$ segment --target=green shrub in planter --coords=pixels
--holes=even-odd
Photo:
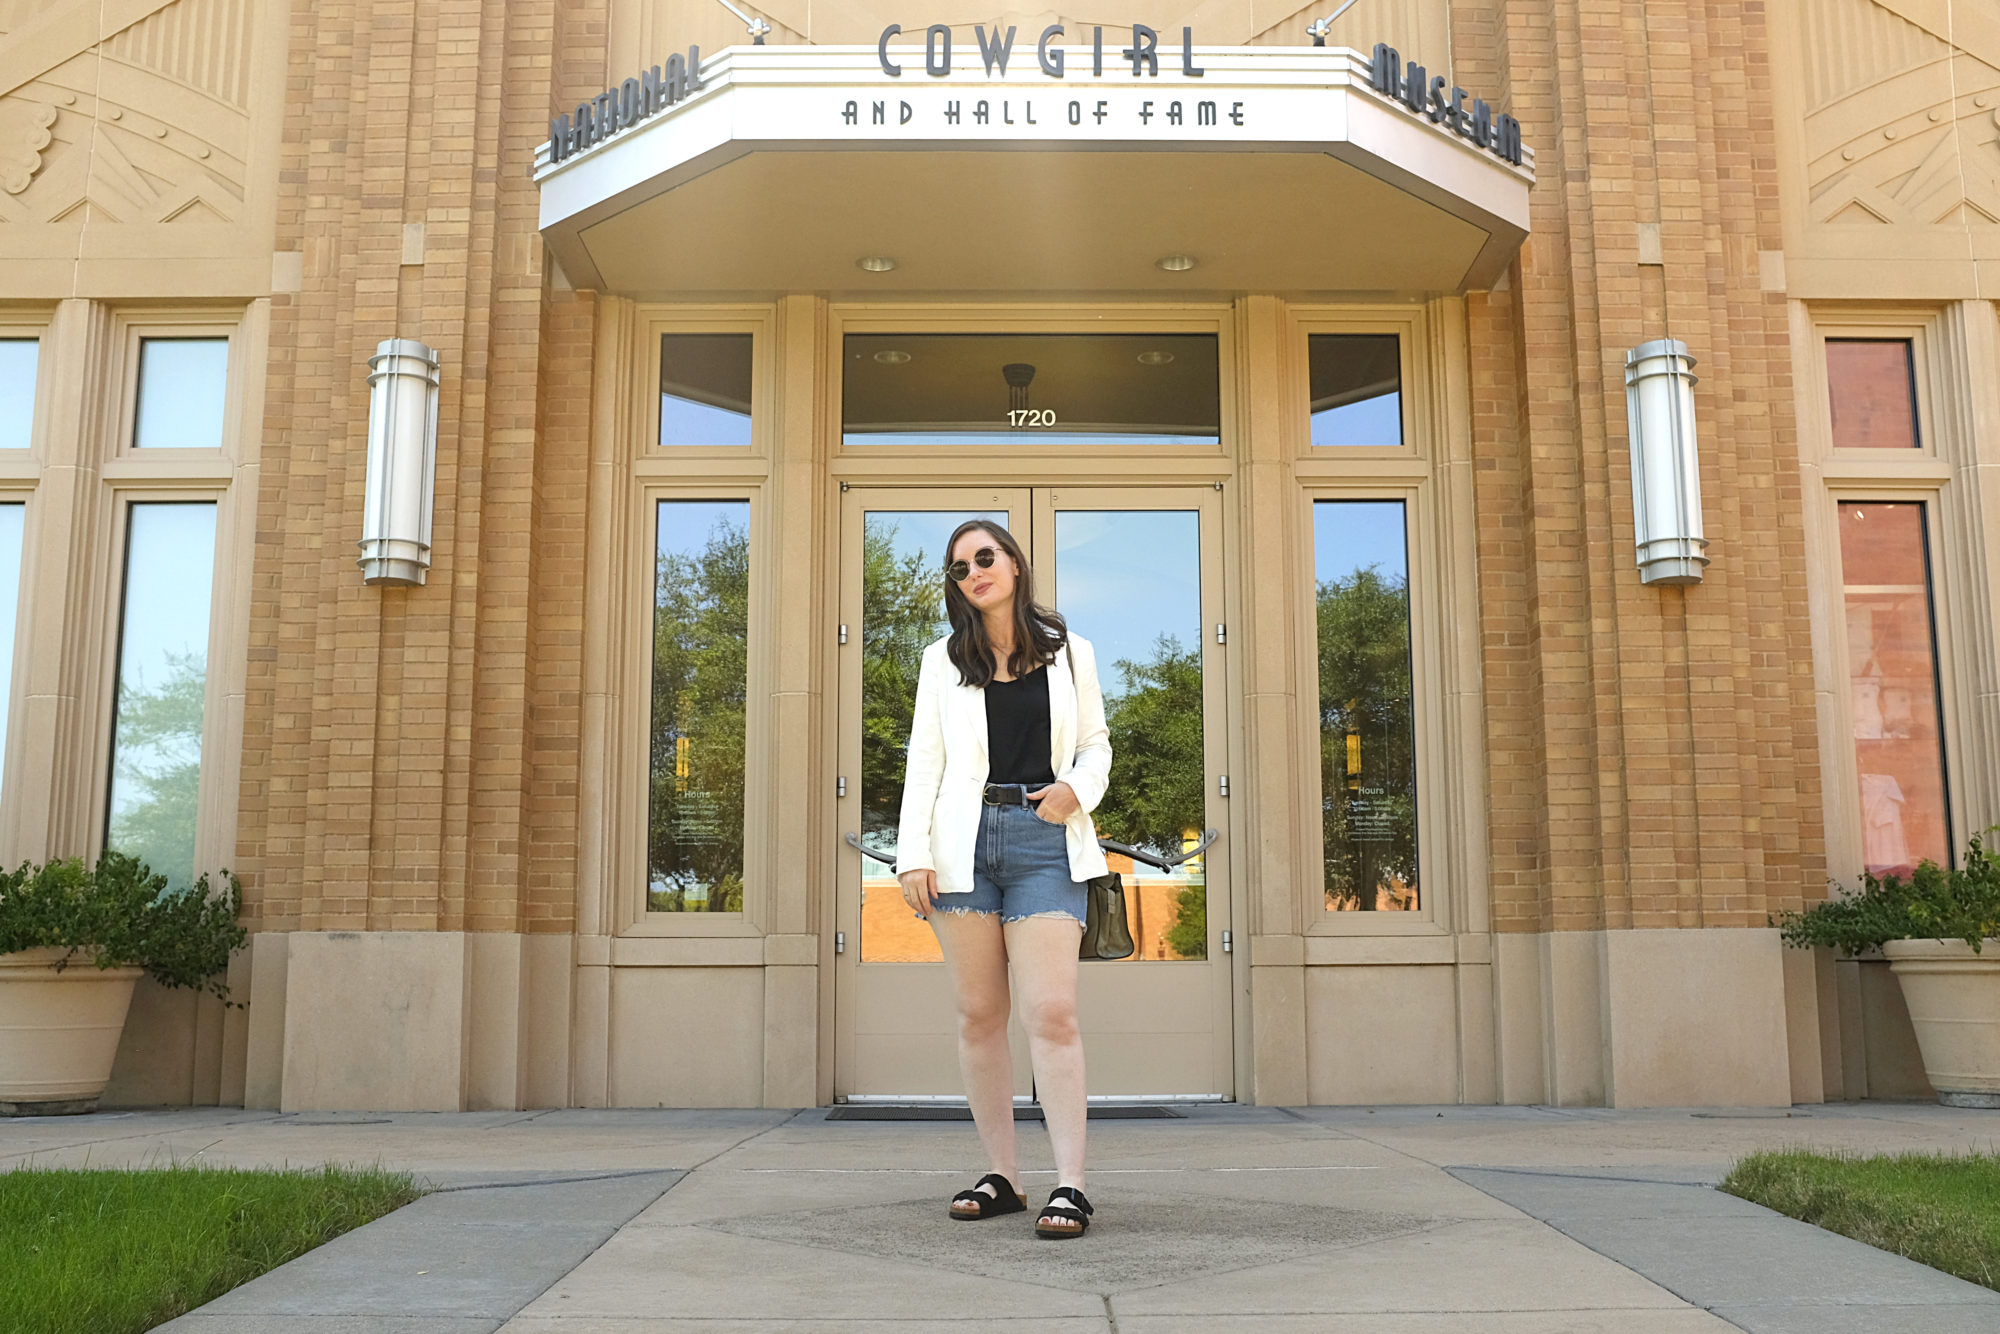
[[[1780,917],[1783,941],[1794,947],[1835,946],[1851,956],[1895,940],[1963,940],[1977,953],[1983,940],[2000,937],[2000,854],[1986,850],[1979,835],[1971,838],[1962,866],[1948,870],[1926,859],[1909,878],[1864,874],[1861,891],[1850,896],[1829,899],[1801,912],[1787,912]]]
[[[222,976],[232,953],[246,942],[246,931],[236,922],[241,909],[240,884],[232,874],[223,871],[224,891],[212,892],[206,874],[186,890],[169,890],[167,877],[153,873],[142,861],[107,850],[93,869],[74,858],[0,873],[0,955],[36,948],[68,950],[59,970],[80,955],[100,969],[138,966],[164,986],[194,988],[228,1001],[228,988]]]

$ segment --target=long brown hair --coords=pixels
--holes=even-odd
[[[947,564],[960,538],[970,531],[988,532],[1002,552],[1018,564],[1013,603],[1014,645],[1008,661],[1010,675],[1017,678],[1052,661],[1068,641],[1066,624],[1060,615],[1037,604],[1033,597],[1031,565],[1017,542],[1005,528],[986,519],[963,522],[954,530],[944,548]],[[959,669],[962,685],[983,688],[993,680],[996,669],[994,651],[982,615],[966,598],[958,582],[946,577],[945,606],[952,630],[946,651],[951,662]]]

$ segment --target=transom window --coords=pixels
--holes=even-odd
[[[1400,338],[1394,334],[1313,334],[1308,337],[1310,412],[1310,443],[1315,446],[1399,446],[1404,443]]]
[[[669,333],[661,335],[659,445],[664,446],[750,446],[753,374],[753,336],[748,333]]]
[[[133,447],[219,449],[223,442],[229,340],[225,338],[173,337],[141,338]]]
[[[1920,445],[1912,340],[1906,338],[1880,339],[1829,338],[1825,343],[1833,444],[1835,448],[1914,449]]]
[[[1220,443],[1219,339],[1212,334],[933,334],[849,334],[844,339],[842,415],[844,443],[850,445],[1214,445]]]
[[[39,340],[35,338],[0,338],[0,450],[27,449],[31,444],[39,353]]]

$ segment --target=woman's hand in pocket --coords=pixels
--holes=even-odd
[[[921,868],[900,873],[898,877],[904,902],[920,915],[928,919],[937,894],[935,869]]]
[[[1059,781],[1044,787],[1026,792],[1027,798],[1040,800],[1036,812],[1039,817],[1048,823],[1061,824],[1080,809],[1080,804],[1074,792],[1067,783]]]

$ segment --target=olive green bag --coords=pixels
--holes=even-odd
[[[1136,948],[1129,927],[1121,876],[1115,871],[1086,881],[1086,919],[1079,950],[1079,959],[1119,960],[1131,956]],[[1066,641],[1065,650],[1075,687],[1074,658]]]
[[[1136,949],[1127,918],[1121,877],[1116,871],[1086,881],[1087,913],[1078,958],[1115,960],[1129,957]]]

